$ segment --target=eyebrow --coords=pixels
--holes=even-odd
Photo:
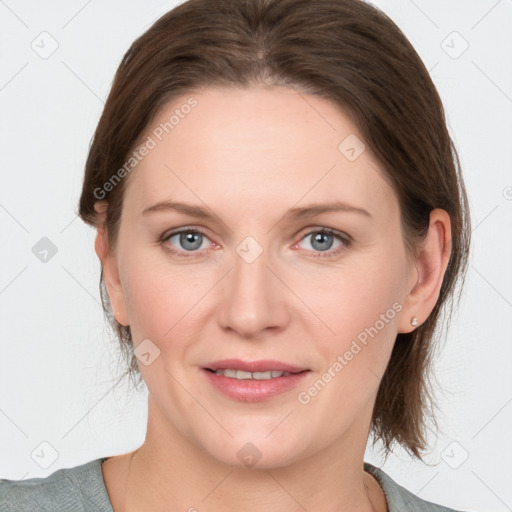
[[[283,219],[301,219],[313,217],[323,213],[336,212],[357,213],[372,219],[372,215],[368,211],[360,207],[357,207],[341,201],[329,203],[317,203],[308,205],[303,207],[291,208],[284,214]],[[146,208],[139,214],[142,216],[153,212],[170,211],[176,211],[199,218],[210,219],[219,218],[206,208],[200,206],[180,202],[166,201],[162,201]]]

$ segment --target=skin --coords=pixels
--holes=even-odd
[[[350,133],[363,140],[353,123],[332,102],[288,88],[262,85],[233,90],[211,87],[193,95],[199,103],[137,166],[128,179],[117,246],[109,249],[104,230],[98,229],[96,251],[103,266],[108,293],[118,322],[130,326],[135,346],[149,338],[161,353],[149,366],[138,363],[149,392],[147,433],[144,444],[133,452],[108,459],[101,468],[115,510],[232,510],[387,511],[384,495],[377,481],[362,469],[374,401],[397,334],[412,331],[411,316],[424,323],[436,303],[451,249],[450,220],[446,212],[437,208],[431,214],[429,231],[414,260],[405,249],[398,200],[379,163],[367,149],[352,162],[337,147]],[[273,359],[310,369],[311,373],[298,388],[262,402],[242,402],[225,397],[208,384],[201,369],[207,362],[232,357],[246,360]],[[298,392],[306,390],[350,347],[352,341],[398,301],[402,308],[307,405],[298,402]],[[331,212],[304,219],[283,218],[288,209],[338,200],[366,209],[372,217],[350,212]],[[204,219],[173,211],[139,215],[145,208],[165,199],[207,207],[217,217]],[[181,227],[201,229],[207,235],[196,252],[176,237],[160,243],[161,236]],[[328,227],[353,238],[349,246],[335,236],[328,251],[320,251],[309,234]],[[264,251],[250,264],[235,249],[250,234]],[[262,458],[250,469],[236,455],[248,441],[257,446]],[[176,99],[161,111],[145,135],[187,101],[189,94]],[[187,256],[181,258],[164,249],[167,245]],[[97,203],[98,215],[104,215],[104,203]]]

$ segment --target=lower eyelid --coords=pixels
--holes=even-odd
[[[323,233],[331,235],[343,243],[335,249],[329,249],[325,251],[305,250],[311,252],[318,256],[326,255],[334,255],[350,246],[352,240],[346,235],[344,236],[332,230],[326,229],[318,228],[305,233],[292,247],[298,246],[299,243],[307,237],[317,233]],[[168,243],[171,238],[182,233],[196,233],[201,235],[210,242],[213,247],[209,248],[215,249],[221,246],[210,239],[207,234],[200,230],[190,228],[192,229],[184,229],[166,234],[162,238],[162,243],[167,243],[171,248],[166,249],[172,253],[177,254],[187,254],[191,256],[201,254],[206,249],[199,249],[191,251],[180,249]]]

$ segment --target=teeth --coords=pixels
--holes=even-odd
[[[271,378],[272,378],[270,370],[265,372],[255,372],[252,374],[254,379],[259,380],[267,380]]]
[[[268,380],[272,378],[277,378],[283,376],[287,376],[291,374],[288,372],[276,371],[254,372],[249,372],[241,370],[231,369],[219,369],[215,371],[215,375],[221,375],[230,378],[234,378],[240,380],[247,380],[251,379],[256,380]]]

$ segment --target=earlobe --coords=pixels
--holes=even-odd
[[[109,249],[107,235],[104,229],[101,227],[98,228],[95,243],[95,251],[101,262],[106,287],[115,319],[121,324],[127,326],[129,322],[126,310],[124,296],[119,275],[117,262],[115,256]]]
[[[430,214],[430,221],[428,233],[418,250],[414,264],[416,280],[404,301],[404,306],[398,327],[400,333],[409,333],[427,320],[438,299],[443,280],[450,257],[452,246],[450,217],[446,211],[441,209],[433,209]]]

